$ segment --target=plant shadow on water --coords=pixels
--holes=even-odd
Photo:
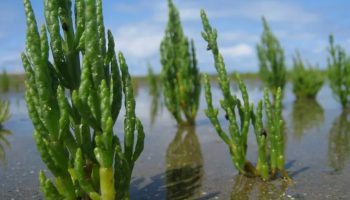
[[[348,110],[344,110],[334,121],[329,133],[328,148],[328,158],[330,165],[334,170],[334,172],[340,172],[345,166],[347,160],[349,160],[350,156],[350,118],[349,120],[350,115],[350,111]]]
[[[277,183],[267,182],[263,181],[259,178],[250,178],[242,175],[238,175],[234,178],[234,182],[231,194],[231,200],[242,200],[257,199],[261,200],[280,199],[284,196],[286,191],[288,187],[288,185],[283,182]]]
[[[298,140],[299,141],[301,141],[304,134],[305,133],[309,130],[313,128],[317,128],[321,126],[324,121],[324,111],[322,107],[316,100],[312,99],[299,99],[294,102],[292,110],[293,130],[294,134],[294,138]]]
[[[8,141],[6,137],[9,135],[13,134],[12,133],[11,131],[3,128],[1,124],[0,126],[0,163],[5,161],[6,163],[6,155],[5,148],[7,147],[11,147],[11,145],[9,141]]]
[[[164,199],[171,200],[194,199],[202,199],[200,200],[211,199],[219,193],[213,193],[202,196],[201,193],[201,189],[204,172],[203,167],[203,158],[198,137],[193,126],[179,127],[175,136],[167,148],[166,157],[166,169],[165,173],[156,175],[150,178],[152,181],[144,186],[145,178],[134,179],[131,184],[132,194],[137,194],[134,199]]]
[[[167,199],[171,199],[175,200],[180,199],[185,199],[199,197],[200,195],[200,190],[202,183],[203,173],[204,175],[203,166],[203,158],[198,138],[195,132],[195,127],[180,127],[171,143],[169,144],[166,155],[166,193]]]
[[[231,193],[231,200],[248,200],[253,199],[262,200],[285,199],[288,188],[294,184],[290,182],[279,179],[277,179],[270,181],[264,181],[260,178],[256,177],[255,178],[249,177],[239,174],[234,177],[233,185]],[[303,167],[295,171],[291,171],[287,170],[291,168],[296,164],[296,160],[292,160],[285,164],[286,169],[289,173],[289,176],[294,179],[297,175],[301,174],[310,169],[310,167]]]

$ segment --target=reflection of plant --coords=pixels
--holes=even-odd
[[[344,168],[346,160],[350,159],[350,122],[348,118],[349,116],[349,112],[343,111],[339,117],[333,122],[333,126],[330,130],[328,144],[328,157],[331,167],[335,169],[336,170],[341,170]]]
[[[339,45],[334,45],[334,39],[332,35],[329,38],[330,45],[328,51],[329,51],[328,66],[328,75],[330,86],[338,101],[340,102],[344,109],[344,107],[348,106],[349,102],[350,92],[350,58],[346,55],[346,51]]]
[[[306,67],[298,51],[296,55],[293,59],[293,71],[292,75],[293,87],[293,91],[297,98],[306,98],[315,99],[316,96],[318,92],[321,88],[324,80],[323,75],[320,70],[310,65]]]
[[[311,129],[311,128],[319,126],[324,120],[324,111],[320,104],[316,101],[313,99],[298,99],[294,102],[293,107],[292,114],[293,124],[294,136],[300,140],[303,135],[305,130]]]
[[[0,160],[4,160],[6,158],[5,151],[5,147],[3,146],[7,145],[5,146],[10,146],[10,142],[6,139],[7,136],[12,134],[11,131],[1,128],[0,131]]]
[[[0,100],[0,124],[4,123],[6,121],[10,118],[10,113],[9,108],[10,110],[9,105],[9,101],[7,100]]]
[[[255,199],[262,200],[279,199],[283,199],[283,195],[284,196],[287,189],[287,185],[283,183],[279,186],[276,185],[272,183],[266,182],[264,182],[258,179],[252,179],[241,175],[237,175],[235,178],[233,188],[231,194],[231,199],[234,200],[244,200]]]
[[[202,180],[203,172],[203,159],[202,155],[199,141],[195,131],[194,127],[180,127],[177,132],[173,140],[169,145],[167,150],[166,159],[166,189],[167,199],[175,200],[186,199],[194,199],[200,197],[200,189]]]
[[[284,171],[284,132],[282,116],[282,92],[279,87],[275,94],[275,104],[271,105],[269,93],[265,89],[264,97],[264,101],[260,101],[254,114],[253,104],[250,105],[248,92],[244,83],[236,73],[236,78],[243,102],[237,96],[232,94],[230,90],[230,84],[223,58],[219,51],[217,43],[217,31],[211,27],[204,11],[201,14],[204,31],[202,34],[203,38],[208,42],[208,47],[212,52],[214,58],[216,71],[218,72],[218,80],[221,91],[224,98],[220,103],[222,108],[225,112],[229,122],[228,135],[222,128],[218,118],[218,109],[213,107],[212,101],[212,97],[209,79],[207,74],[204,75],[205,96],[208,107],[205,112],[221,139],[228,145],[233,163],[239,173],[250,176],[253,175],[259,176],[266,180],[270,179],[270,172],[273,178],[276,172],[281,172],[284,177],[288,178],[288,174]],[[248,131],[251,119],[254,126],[256,138],[258,145],[258,162],[256,168],[246,159]],[[263,103],[266,116],[267,122],[265,130],[262,120],[263,118]],[[267,152],[270,154],[268,158]]]
[[[261,36],[261,42],[257,46],[257,51],[259,62],[260,71],[260,75],[262,79],[275,96],[278,86],[283,90],[286,82],[286,74],[287,72],[285,62],[284,51],[280,44],[278,40],[275,36],[271,31],[265,18],[262,18],[264,31]]]
[[[35,128],[34,137],[43,161],[51,172],[54,178],[54,182],[45,176],[44,172],[40,172],[40,182],[44,196],[48,199],[99,199],[104,200],[129,199],[129,185],[134,165],[143,150],[144,140],[144,134],[142,125],[135,115],[135,101],[131,79],[125,59],[122,53],[116,54],[112,33],[108,31],[107,41],[103,22],[102,7],[102,0],[75,0],[73,10],[71,0],[45,0],[44,5],[46,25],[42,26],[40,34],[38,30],[36,21],[30,0],[24,0],[27,26],[26,45],[26,50],[22,55],[22,60],[27,76],[26,100],[29,114]],[[113,128],[122,106],[122,100],[125,108],[124,129],[122,130],[124,138],[122,143],[114,133]],[[53,58],[53,63],[49,59],[50,54]]]
[[[169,14],[169,18],[167,28],[165,32],[165,35],[161,43],[160,52],[161,50],[161,62],[162,66],[161,77],[165,105],[176,120],[178,124],[194,124],[199,104],[199,99],[201,87],[199,70],[197,66],[194,43],[193,41],[189,42],[185,36],[182,27],[178,10],[177,10],[171,0],[168,0]]]

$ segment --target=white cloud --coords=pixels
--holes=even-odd
[[[163,31],[161,26],[157,26],[150,23],[141,23],[139,24],[131,24],[120,28],[116,30],[115,34],[116,38],[116,44],[117,48],[121,50],[130,56],[136,57],[139,59],[146,59],[158,53],[159,49],[160,42],[163,36]]]
[[[247,57],[252,56],[254,55],[254,51],[252,47],[246,44],[242,44],[244,43],[229,47],[222,47],[221,50],[222,55],[228,57]]]
[[[253,19],[258,19],[260,20],[262,16],[265,16],[269,21],[280,22],[306,23],[310,23],[314,22],[318,20],[318,16],[305,10],[301,7],[297,5],[279,1],[258,1],[260,2],[255,2],[251,4],[247,4],[238,9],[236,13],[241,16]]]

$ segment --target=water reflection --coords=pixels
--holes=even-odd
[[[6,160],[5,148],[8,147],[12,146],[11,145],[7,138],[7,136],[12,134],[13,133],[9,130],[5,129],[1,127],[0,128],[0,164],[1,162]]]
[[[294,137],[299,141],[301,140],[303,136],[306,131],[307,130],[318,127],[323,123],[324,119],[324,111],[322,107],[316,100],[308,99],[299,99],[294,102],[292,112],[293,125]]]
[[[349,160],[350,156],[350,122],[349,117],[350,111],[343,111],[339,117],[337,117],[332,126],[330,130],[328,144],[328,159],[330,163],[330,166],[336,171],[342,170],[345,166],[346,161]]]
[[[253,199],[262,200],[279,199],[283,199],[286,190],[288,185],[285,182],[281,181],[277,183],[267,182],[265,182],[258,178],[249,178],[245,176],[241,175],[237,175],[235,178],[233,188],[231,194],[231,200],[246,200]]]
[[[202,183],[203,171],[203,158],[198,138],[195,132],[195,127],[182,127],[178,129],[178,130],[174,138],[168,147],[166,155],[166,199],[171,200],[194,199],[200,197],[200,188]]]

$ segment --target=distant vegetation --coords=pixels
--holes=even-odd
[[[0,77],[0,83],[1,91],[3,92],[7,92],[9,91],[10,83],[10,79],[8,75],[6,70],[3,70],[3,71]]]
[[[161,43],[160,49],[162,69],[161,74],[161,80],[165,105],[176,120],[179,125],[185,124],[194,125],[199,105],[199,99],[201,88],[200,75],[197,63],[194,42],[189,40],[184,34],[180,19],[179,12],[171,0],[168,0],[169,16],[168,22],[164,37]]]
[[[328,50],[329,54],[328,61],[328,77],[331,88],[337,99],[341,104],[344,108],[349,106],[350,96],[350,59],[345,50],[339,45],[335,45],[333,36],[331,35],[329,38],[329,46]]]
[[[272,32],[265,18],[262,18],[263,26],[263,32],[261,36],[261,40],[259,44],[257,44],[257,53],[259,62],[260,74],[262,79],[266,85],[271,91],[274,97],[276,94],[277,88],[281,88],[282,92],[286,83],[286,79],[287,71],[285,61],[284,51],[275,35]]]
[[[300,55],[298,51],[293,59],[292,81],[293,83],[293,91],[297,99],[298,98],[304,98],[315,99],[316,96],[318,92],[321,88],[323,84],[324,80],[324,77],[322,73],[318,68],[313,66],[309,64],[305,64]]]

